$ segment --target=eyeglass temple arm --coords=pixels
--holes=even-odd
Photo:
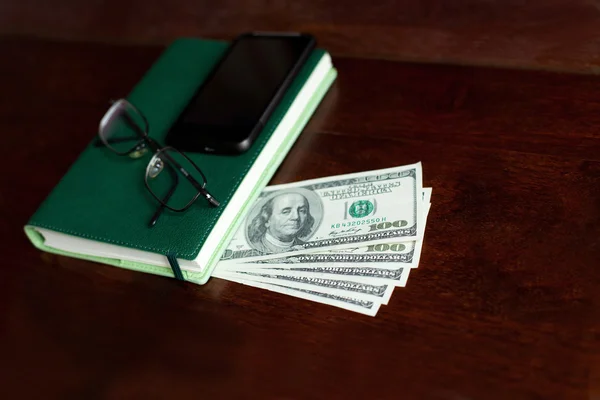
[[[166,158],[176,166],[177,168],[188,180],[206,199],[212,207],[218,207],[221,203],[213,197],[196,179],[175,160],[169,155],[165,153]]]
[[[179,180],[178,174],[174,171],[172,167],[168,166],[167,168],[173,177],[171,188],[169,190],[158,207],[156,211],[152,217],[149,222],[149,227],[155,226],[163,212],[165,208],[165,205],[173,194],[178,184],[178,178]]]
[[[206,189],[199,185],[199,184],[194,178],[190,177],[189,178],[190,182],[194,185],[197,190],[200,191],[205,198],[209,203],[211,205],[214,207],[218,207],[221,203],[213,197]]]

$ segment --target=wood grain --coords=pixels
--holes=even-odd
[[[396,290],[389,305],[373,318],[216,279],[203,286],[179,284],[172,280],[39,252],[24,238],[23,225],[93,136],[108,99],[125,95],[160,52],[159,47],[66,43],[6,38],[0,41],[0,50],[10,62],[0,63],[0,125],[5,147],[0,197],[4,262],[0,273],[2,398],[234,398],[521,399],[591,399],[600,394],[600,139],[598,127],[600,79],[590,76],[484,68],[417,64],[333,57],[340,76],[273,179],[278,183],[423,161],[425,183],[434,190],[420,267],[412,272],[406,288]]]
[[[375,2],[308,0],[281,1],[247,0],[242,2],[234,0],[209,1],[205,0],[115,0],[93,1],[64,0],[49,2],[45,0],[0,0],[0,34],[16,34],[68,40],[147,44],[152,43],[164,44],[179,36],[201,36],[227,39],[241,32],[256,30],[291,30],[308,31],[316,35],[320,43],[336,55],[445,63],[508,66],[598,73],[600,64],[600,32],[600,6],[597,0],[549,0],[543,1],[513,0],[384,0]]]

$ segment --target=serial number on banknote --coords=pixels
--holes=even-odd
[[[350,227],[360,225],[369,225],[370,230],[368,232],[378,231],[379,230],[388,229],[393,227],[398,228],[403,227],[408,225],[408,221],[404,220],[397,220],[393,222],[386,222],[387,217],[382,217],[380,221],[366,221],[354,221],[342,223],[331,224],[331,229],[335,229],[345,227]],[[375,219],[379,220],[380,218]],[[359,223],[364,222],[366,223]]]
[[[331,229],[335,229],[343,227],[349,227],[361,225],[365,225],[374,224],[382,222],[386,222],[387,218],[388,217],[381,217],[379,218],[373,218],[364,220],[356,221],[344,222],[331,224]]]

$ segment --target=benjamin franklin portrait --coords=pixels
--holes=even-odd
[[[316,222],[311,211],[311,205],[307,195],[316,195],[311,192],[303,194],[298,191],[285,191],[281,193],[277,193],[265,201],[254,216],[250,215],[249,223],[247,227],[247,238],[249,243],[254,249],[266,253],[280,253],[290,251],[296,248],[301,248],[305,241],[301,238],[307,238],[312,232]],[[321,207],[318,207],[318,214],[321,214]],[[322,215],[318,215],[319,220]]]

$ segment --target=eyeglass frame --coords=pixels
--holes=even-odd
[[[201,195],[205,198],[210,205],[217,208],[221,203],[204,188],[207,184],[207,178],[199,167],[184,153],[170,146],[162,146],[154,139],[149,136],[149,123],[146,117],[137,107],[127,100],[122,98],[112,102],[111,106],[100,120],[98,134],[101,143],[96,142],[96,147],[100,144],[120,156],[128,156],[132,158],[139,158],[145,153],[147,149],[151,150],[153,155],[146,168],[146,172],[144,176],[144,182],[147,189],[154,198],[158,201],[160,205],[150,221],[149,226],[153,227],[165,208],[175,212],[183,212],[190,208]],[[137,143],[129,150],[125,152],[121,152],[112,147],[101,133],[112,119],[114,114],[123,104],[123,115],[135,132],[139,137]],[[162,161],[161,154],[165,156],[169,171],[173,174],[174,182],[169,191],[162,199],[153,192],[148,183],[148,172],[149,168],[153,167],[153,160],[158,157]],[[182,208],[175,208],[168,205],[167,202],[174,192],[179,182],[179,178],[177,170],[183,175],[197,191],[196,195]],[[203,180],[203,184],[199,183],[191,174],[169,155],[169,151],[175,152],[184,157],[196,170],[201,175]],[[144,127],[140,127],[138,123],[134,121],[128,112],[128,107],[132,110],[141,118],[144,123]],[[174,170],[170,168],[178,168]]]

